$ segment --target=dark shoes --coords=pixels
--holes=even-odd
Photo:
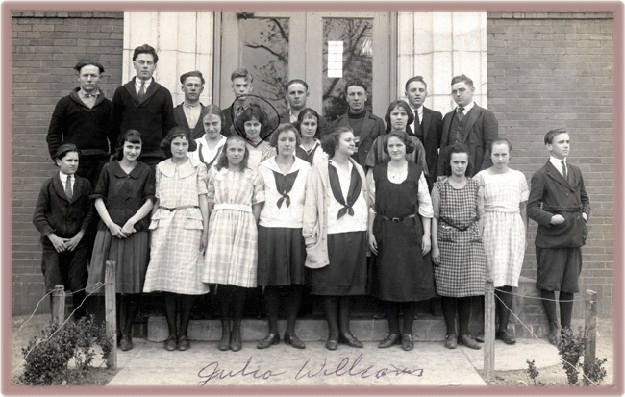
[[[553,345],[557,346],[559,341],[559,334],[558,332],[559,328],[557,323],[550,323],[550,331],[548,337],[549,342]]]
[[[398,334],[389,334],[379,343],[378,348],[389,348],[394,345],[400,342],[400,335]]]
[[[291,334],[285,333],[284,338],[284,342],[298,349],[305,349],[306,347],[305,343],[299,339],[299,337],[295,334]]]
[[[226,351],[230,349],[231,337],[231,336],[230,332],[227,332],[223,333],[218,345],[218,349],[221,351]]]
[[[190,348],[190,344],[186,335],[182,335],[178,340],[177,349],[180,351],[185,351],[189,349]]]
[[[257,348],[260,349],[266,349],[270,347],[272,345],[277,344],[280,342],[280,338],[279,334],[270,334],[272,333],[268,334],[258,343]]]
[[[456,334],[447,334],[445,338],[445,347],[449,349],[456,349],[457,347],[457,342],[458,338]]]
[[[478,335],[475,338],[476,341],[480,343],[484,343],[485,339],[484,338],[484,334],[482,333]]]
[[[235,351],[240,351],[242,347],[242,337],[240,331],[240,329],[236,329],[232,331],[230,346],[230,350]]]
[[[413,350],[414,345],[413,338],[412,334],[402,334],[401,342],[402,348],[405,351],[409,351]]]
[[[458,344],[460,344],[464,345],[469,348],[477,350],[481,349],[481,345],[474,339],[468,334],[463,334],[458,337]]]
[[[348,331],[339,335],[339,343],[345,344],[351,347],[358,348],[362,348],[363,346],[362,342],[357,339],[352,333]]]
[[[337,350],[338,340],[338,335],[336,334],[330,334],[327,340],[325,345],[326,349],[330,350],[332,351]]]
[[[495,339],[499,339],[503,341],[505,343],[509,345],[513,345],[516,341],[514,337],[506,331],[500,331],[502,332],[497,332],[495,336]]]
[[[178,343],[178,339],[176,335],[172,335],[170,334],[166,340],[165,339],[164,346],[165,350],[169,351],[173,351],[176,350]]]
[[[132,340],[131,335],[122,335],[121,339],[119,343],[119,344],[121,351],[127,351],[133,349],[134,345]]]

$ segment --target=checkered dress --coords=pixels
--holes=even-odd
[[[433,195],[435,215],[438,219],[438,246],[440,253],[440,262],[435,268],[435,276],[437,291],[440,296],[460,297],[484,295],[484,291],[487,272],[485,252],[482,240],[478,233],[477,210],[478,193],[480,186],[478,182],[470,178],[462,189],[457,189],[450,185],[447,179],[437,182],[434,188],[437,194]],[[447,219],[451,223],[459,227],[470,226],[466,231],[462,231],[444,222],[441,218]],[[438,206],[438,214],[436,210]]]
[[[206,254],[203,261],[201,281],[211,284],[234,285],[244,287],[257,287],[258,247],[258,232],[255,218],[252,212],[252,205],[259,203],[264,201],[263,180],[261,175],[257,171],[247,168],[242,172],[229,172],[225,167],[218,171],[211,167],[208,179],[208,201],[214,205],[209,224],[209,240]]]
[[[519,210],[519,203],[528,200],[529,190],[525,177],[521,172],[514,170],[501,174],[492,174],[486,169],[476,175],[475,179],[484,185],[485,202],[484,233],[483,237],[489,274],[493,281],[495,287],[507,285],[517,286],[523,262],[525,249],[525,228]]]
[[[150,260],[147,270],[143,292],[162,291],[184,294],[197,295],[207,293],[210,288],[199,280],[200,241],[203,229],[203,219],[199,207],[198,194],[207,194],[207,169],[204,163],[190,158],[184,165],[177,166],[169,159],[156,165],[156,196],[159,200],[159,207],[152,216],[150,227],[151,233],[151,243]]]

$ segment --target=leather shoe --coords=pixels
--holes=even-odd
[[[233,330],[232,332],[230,346],[230,350],[235,351],[240,351],[242,347],[242,337],[240,331],[241,330]]]
[[[127,351],[133,349],[134,345],[132,340],[131,335],[123,335],[119,344],[121,351]]]
[[[223,333],[218,345],[218,349],[221,351],[226,351],[230,349],[231,337],[230,332],[225,332],[227,333]]]
[[[299,339],[299,337],[295,334],[291,334],[285,333],[284,338],[285,343],[290,345],[298,349],[305,349],[306,347],[305,343]]]
[[[337,350],[338,340],[338,335],[334,334],[330,334],[327,341],[325,345],[326,349],[333,351],[333,350]]]
[[[347,332],[345,333],[339,334],[339,343],[342,343],[355,348],[362,348],[363,346],[362,342],[357,339],[351,332]]]
[[[272,345],[277,344],[280,342],[280,338],[279,334],[270,334],[272,333],[268,334],[258,343],[257,348],[260,349],[266,349],[270,347]]]
[[[402,334],[401,344],[404,351],[409,351],[413,350],[414,345],[413,338],[412,334]]]
[[[177,349],[180,351],[185,351],[189,349],[190,348],[190,344],[186,335],[182,335],[184,336],[180,336],[179,341],[178,339]]]
[[[557,346],[559,337],[558,328],[559,328],[557,323],[550,323],[550,331],[548,337],[549,342],[553,345]]]
[[[457,340],[458,338],[456,334],[447,334],[445,339],[445,347],[449,349],[456,349],[457,347]]]
[[[472,349],[478,350],[482,348],[481,347],[469,334],[463,334],[458,337],[458,344],[461,344],[466,346]]]
[[[165,350],[169,351],[173,351],[176,350],[177,346],[177,336],[175,335],[169,335],[164,344],[164,346]]]
[[[482,343],[484,343],[485,339],[484,340],[484,335],[485,334],[481,333],[474,338],[477,342]]]
[[[400,334],[390,334],[390,333],[379,343],[378,348],[389,348],[400,341]]]
[[[515,344],[516,341],[514,337],[506,331],[500,331],[502,332],[497,332],[495,336],[495,339],[499,339],[503,341],[505,343],[509,345]]]

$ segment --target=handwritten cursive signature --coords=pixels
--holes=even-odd
[[[309,379],[334,376],[339,377],[345,376],[352,377],[358,377],[365,379],[373,377],[377,379],[389,376],[397,376],[406,375],[420,377],[423,375],[423,369],[416,368],[412,369],[404,367],[399,367],[391,363],[387,366],[368,365],[361,362],[364,356],[360,355],[354,359],[347,357],[341,358],[337,364],[329,364],[327,358],[321,363],[315,363],[310,359],[306,360],[296,373],[292,375],[285,370],[263,369],[258,364],[254,370],[252,363],[253,358],[249,357],[241,369],[235,370],[227,370],[219,367],[219,361],[214,361],[205,366],[198,373],[198,377],[202,379],[198,382],[199,386],[203,386],[212,381],[217,381],[229,378],[242,377],[253,377],[254,379],[265,380],[275,377],[291,377],[295,380]]]

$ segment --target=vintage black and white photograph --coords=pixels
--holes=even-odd
[[[4,300],[5,352],[3,392],[9,394],[55,390],[101,394],[122,390],[110,386],[174,387],[171,393],[284,393],[274,386],[297,386],[288,393],[326,392],[335,386],[351,386],[356,393],[393,393],[393,385],[435,393],[443,387],[483,386],[467,393],[568,390],[610,394],[623,391],[622,330],[622,198],[622,133],[622,57],[623,4],[616,1],[513,10],[494,4],[377,3],[231,4],[49,3],[9,3],[2,5],[5,38],[3,42],[4,121],[5,172],[5,229]]]

